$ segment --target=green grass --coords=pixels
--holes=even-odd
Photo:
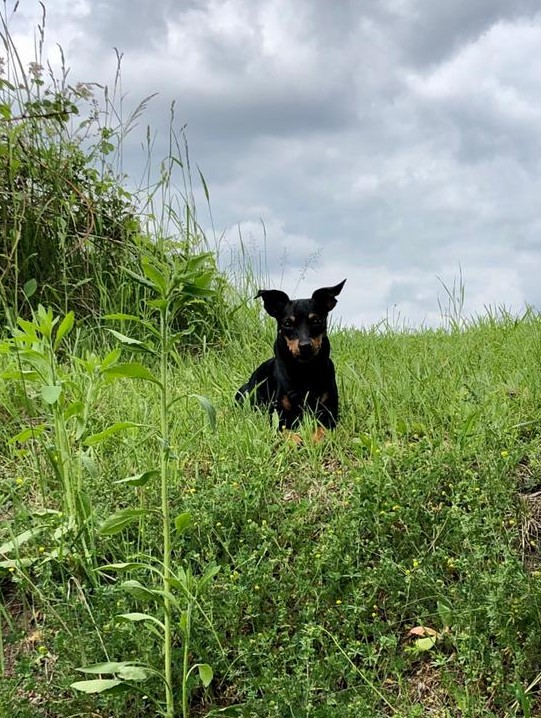
[[[415,333],[338,330],[331,338],[342,400],[341,425],[320,444],[310,443],[311,426],[304,426],[305,444],[297,449],[279,436],[264,416],[236,406],[231,397],[257,363],[269,356],[273,329],[249,309],[237,311],[227,347],[195,356],[171,354],[169,361],[170,408],[169,498],[171,517],[189,511],[192,525],[173,536],[172,571],[191,567],[196,578],[209,566],[221,567],[193,603],[189,661],[211,664],[215,677],[206,689],[194,678],[189,680],[191,715],[220,715],[217,710],[231,705],[229,716],[326,718],[332,716],[534,716],[540,713],[534,683],[540,672],[541,627],[535,492],[541,481],[541,322],[537,317],[482,319],[460,332],[426,331]],[[68,687],[84,677],[75,669],[95,662],[136,660],[161,669],[161,641],[140,624],[116,621],[116,615],[142,610],[160,617],[160,608],[119,587],[126,579],[154,580],[139,570],[90,572],[74,540],[58,533],[63,518],[44,511],[63,507],[62,489],[46,455],[47,441],[9,442],[24,427],[46,421],[47,410],[36,391],[6,377],[0,382],[1,428],[0,439],[1,544],[29,529],[43,529],[8,557],[31,560],[26,568],[19,560],[1,570],[4,678],[0,683],[0,699],[13,717],[92,715],[153,716],[150,699],[163,700],[158,678],[143,682],[144,694],[84,696]],[[159,558],[163,549],[161,521],[151,513],[111,537],[97,532],[101,523],[116,510],[160,505],[159,479],[137,489],[113,482],[160,465],[160,409],[157,391],[151,382],[124,379],[102,384],[88,420],[88,436],[124,420],[142,425],[112,435],[85,454],[83,477],[90,508],[87,527],[94,543],[93,565],[130,561],[130,556]],[[180,701],[183,631],[178,618],[173,623],[173,690]],[[87,381],[78,363],[65,356],[59,361],[75,396]],[[193,394],[208,397],[218,413],[215,432]],[[408,633],[417,626],[432,629],[419,636]],[[0,354],[4,373],[12,358]]]

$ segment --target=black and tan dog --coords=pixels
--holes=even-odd
[[[339,285],[316,290],[310,299],[290,300],[287,294],[278,290],[260,290],[256,296],[263,299],[265,311],[277,321],[277,335],[274,345],[274,357],[261,364],[235,395],[238,402],[248,397],[254,405],[268,408],[269,412],[277,411],[280,429],[290,429],[296,427],[306,409],[313,414],[322,428],[335,428],[338,417],[338,394],[333,363],[330,357],[330,344],[327,335],[327,316],[337,303],[336,296],[341,292],[346,280],[343,280]],[[323,433],[319,430],[317,439]]]

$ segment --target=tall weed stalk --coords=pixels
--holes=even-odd
[[[189,678],[196,668],[204,686],[209,686],[213,675],[211,667],[204,662],[189,666],[189,649],[193,611],[198,595],[219,569],[212,565],[196,579],[189,566],[173,568],[172,523],[170,513],[169,486],[174,482],[170,433],[171,406],[181,397],[171,398],[168,363],[182,334],[171,329],[172,319],[186,300],[186,287],[202,296],[212,296],[212,290],[206,287],[196,267],[185,266],[182,272],[174,262],[160,262],[154,257],[144,257],[141,263],[142,274],[133,274],[133,279],[155,294],[147,303],[149,310],[159,315],[159,329],[149,320],[126,314],[110,314],[107,319],[135,323],[147,334],[145,341],[111,330],[120,342],[159,358],[159,376],[155,375],[141,363],[133,362],[116,365],[112,370],[116,376],[149,381],[157,387],[160,408],[159,469],[150,468],[140,474],[121,480],[124,484],[141,487],[159,475],[160,485],[160,514],[162,526],[162,555],[160,561],[151,563],[141,555],[126,562],[101,566],[101,572],[135,570],[161,579],[160,589],[135,580],[125,581],[121,586],[136,598],[157,604],[162,615],[158,618],[150,613],[130,613],[119,616],[119,620],[146,623],[154,634],[158,633],[163,651],[163,672],[158,673],[163,680],[166,718],[175,718],[175,705],[173,644],[175,615],[184,643],[181,672],[181,705],[183,718],[189,716]],[[90,693],[117,692],[130,689],[135,681],[141,681],[157,674],[155,669],[142,663],[122,662],[91,665],[83,668],[82,672],[94,674],[110,674],[112,678],[89,679],[72,684],[74,689]],[[151,508],[127,508],[113,514],[101,527],[101,535],[113,535],[125,529],[129,524],[153,513]],[[191,519],[189,513],[184,511],[174,519],[174,526],[178,536],[188,529]],[[194,395],[206,412],[212,425],[215,420],[214,409],[204,397]]]

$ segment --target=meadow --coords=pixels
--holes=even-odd
[[[168,408],[167,497],[172,530],[170,552],[174,601],[171,609],[172,691],[182,694],[184,648],[190,665],[210,665],[213,677],[206,688],[196,670],[186,677],[191,715],[285,716],[378,715],[496,716],[535,715],[540,635],[537,497],[540,480],[540,380],[541,324],[537,318],[481,320],[461,331],[393,332],[338,330],[332,336],[343,406],[340,427],[319,444],[311,443],[309,421],[301,448],[278,436],[266,417],[234,405],[232,394],[254,364],[269,354],[273,328],[247,309],[225,347],[211,347],[196,356],[173,350],[167,365]],[[128,353],[111,362],[111,344],[90,358],[79,344],[58,358],[56,380],[67,395],[50,404],[39,379],[23,388],[21,377],[9,378],[19,360],[4,345],[2,395],[2,573],[3,663],[2,700],[15,716],[149,715],[149,701],[160,699],[163,654],[164,595],[160,593],[164,546],[160,508],[160,386],[142,376],[130,376],[126,368],[144,365]],[[76,669],[114,661],[139,666],[140,673],[110,671],[119,682],[102,693],[77,695],[69,685],[90,676]],[[56,454],[60,451],[76,496],[71,517]],[[91,394],[84,430],[74,404]],[[55,408],[59,403],[64,422],[57,445]]]
[[[232,716],[251,718],[401,717],[532,718],[541,713],[541,569],[538,540],[541,523],[541,319],[533,310],[517,318],[501,308],[468,320],[460,315],[461,302],[451,290],[441,329],[407,330],[385,324],[363,329],[333,327],[330,334],[342,405],[339,427],[317,444],[311,440],[314,426],[306,419],[300,446],[279,434],[267,416],[235,404],[233,394],[259,362],[269,357],[275,328],[252,297],[260,280],[245,263],[225,273],[197,218],[187,146],[171,127],[171,153],[161,161],[157,180],[129,189],[117,169],[126,127],[140,119],[144,103],[126,119],[114,107],[115,91],[107,93],[98,113],[95,89],[48,77],[38,56],[26,74],[4,20],[3,38],[11,70],[0,82],[0,307],[2,311],[0,349],[0,708],[14,718]],[[208,187],[200,172],[197,181],[208,202]]]

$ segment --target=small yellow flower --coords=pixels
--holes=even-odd
[[[22,485],[24,482],[24,478],[19,476],[15,479],[15,483],[18,485]]]
[[[336,600],[336,605],[341,605],[342,603],[343,602],[339,599]]]
[[[259,591],[260,590],[260,586],[256,584],[255,586],[254,584],[254,589],[255,591]]]
[[[45,547],[43,546],[39,546],[38,550],[41,554],[45,552]]]
[[[509,455],[509,451],[505,450],[502,450],[500,453],[500,455],[504,458],[508,457]]]

